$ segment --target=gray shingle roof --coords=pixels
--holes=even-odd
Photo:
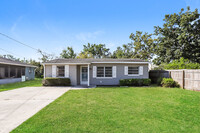
[[[32,65],[24,63],[23,63],[19,61],[15,61],[10,59],[5,59],[7,58],[0,57],[0,64],[5,64],[18,66],[22,66],[33,67],[37,67]]]
[[[104,59],[94,59],[90,58],[92,59],[55,59],[50,61],[44,62],[44,64],[59,63],[78,63],[76,64],[81,63],[86,63],[101,62],[114,62],[112,63],[117,62],[147,62],[147,61],[139,59],[112,59],[108,58]]]

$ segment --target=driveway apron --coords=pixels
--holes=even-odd
[[[36,113],[43,108],[56,99],[62,95],[70,89],[69,87],[23,87],[25,88],[21,88],[8,91],[0,92],[0,133],[7,133],[11,131]]]

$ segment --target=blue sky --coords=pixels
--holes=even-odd
[[[92,43],[104,43],[111,51],[115,50],[117,46],[131,42],[128,36],[138,30],[150,33],[152,33],[154,29],[153,27],[158,25],[162,26],[165,14],[178,13],[181,8],[186,8],[188,5],[193,10],[200,7],[200,0],[126,0],[55,0],[1,0],[0,5],[0,32],[8,35],[18,40],[48,53],[53,53],[58,56],[61,51],[68,46],[72,46],[77,53],[81,51],[83,44]],[[29,48],[16,43],[0,35],[0,47],[10,52],[14,53],[16,57],[24,58],[30,59],[30,58],[38,60],[39,54],[35,51]],[[8,53],[0,50],[1,55]]]

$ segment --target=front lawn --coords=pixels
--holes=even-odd
[[[36,79],[23,82],[21,82],[6,84],[0,85],[0,92],[3,91],[15,89],[23,87],[31,87],[42,86],[42,79],[40,78],[36,78]]]
[[[101,88],[82,90],[71,90],[43,109],[38,113],[11,132],[15,133],[46,132],[56,133],[63,132],[90,132],[94,133],[98,132],[117,133],[130,132],[128,133],[143,132],[149,133],[154,132],[162,132],[175,133],[179,132],[192,133],[200,131],[200,92],[197,92],[179,89],[155,87],[147,87],[123,88],[118,87],[116,88]]]

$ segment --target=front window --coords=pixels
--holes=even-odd
[[[104,77],[104,67],[97,67],[97,77]]]
[[[22,68],[22,75],[25,76],[25,68]]]
[[[128,75],[139,74],[139,67],[128,67]]]
[[[97,67],[97,77],[112,77],[112,67]]]
[[[112,67],[105,67],[105,77],[112,77]]]
[[[64,66],[57,66],[57,76],[60,77],[64,77]]]
[[[25,67],[10,66],[8,65],[0,65],[0,79],[13,78],[21,78],[22,75],[25,75]]]
[[[10,77],[12,78],[16,78],[16,67],[10,67]]]
[[[0,67],[0,79],[3,79],[5,76],[5,67]]]
[[[17,68],[17,78],[21,78],[21,74],[22,74],[21,68]]]

